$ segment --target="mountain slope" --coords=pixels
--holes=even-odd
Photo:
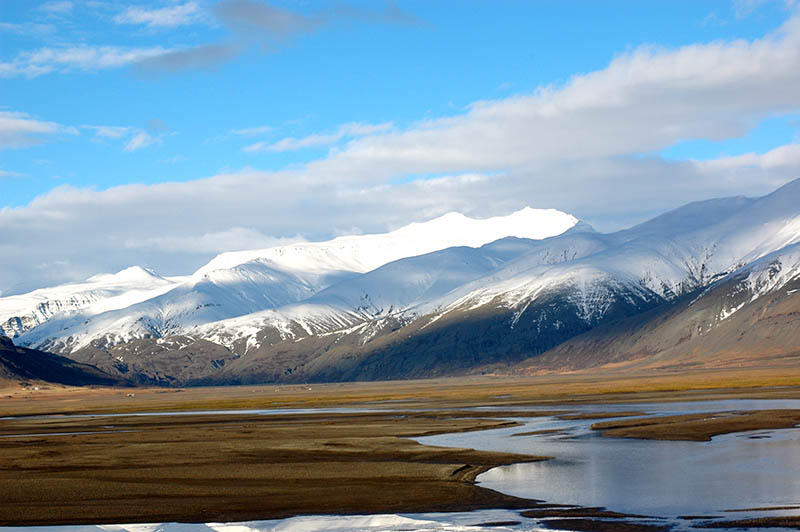
[[[88,365],[77,363],[69,359],[48,353],[17,347],[13,343],[10,339],[4,336],[0,336],[0,381],[20,383],[38,381],[76,386],[89,385],[113,385],[120,384],[120,380],[102,372],[96,368]]]
[[[544,218],[563,222],[570,229],[540,240],[507,237],[483,243],[499,233],[540,234],[542,227],[527,227],[526,221],[538,221],[541,211],[525,210],[505,218],[475,221],[454,214],[389,233],[221,255],[181,284],[160,295],[127,307],[86,317],[79,312],[53,317],[18,337],[30,345],[45,346],[133,381],[165,384],[377,379],[437,376],[512,366],[530,358],[530,371],[577,368],[611,364],[632,366],[659,355],[658,367],[682,365],[680,349],[734,353],[752,352],[786,316],[771,313],[773,308],[791,309],[795,293],[780,295],[780,287],[794,280],[800,236],[800,179],[760,198],[732,197],[692,203],[624,231],[603,235],[563,213],[551,212]],[[774,353],[792,353],[794,338],[787,329],[774,349]],[[732,324],[743,327],[752,327],[737,345],[728,343]],[[770,316],[778,321],[759,321],[758,316]],[[414,255],[434,245],[445,247]]]
[[[0,298],[0,334],[14,338],[55,317],[80,313],[87,315],[93,315],[117,309],[125,308],[137,303],[157,296],[179,285],[180,279],[167,279],[141,267],[131,267],[114,274],[97,275],[82,283],[71,283],[51,288],[35,290],[30,293]]]
[[[21,344],[66,354],[91,345],[115,345],[138,339],[148,339],[187,333],[196,326],[287,305],[305,300],[327,287],[403,257],[414,256],[454,246],[477,247],[507,236],[541,238],[561,233],[578,223],[574,217],[558,211],[525,208],[508,216],[477,220],[455,213],[451,213],[425,223],[414,223],[387,234],[340,237],[327,242],[295,244],[262,250],[224,253],[201,268],[186,280],[169,290],[126,307],[97,313],[93,309],[54,313],[45,321],[12,333]],[[15,321],[18,316],[6,318],[0,313],[0,319]]]
[[[575,370],[609,365],[620,369],[676,369],[694,367],[736,367],[766,364],[796,364],[800,358],[800,244],[793,244],[744,267],[705,289],[649,313],[603,327],[573,338],[541,356],[527,361],[520,366],[522,372]]]
[[[182,380],[203,378],[200,369],[190,364],[185,366],[189,358],[213,357],[216,367],[208,366],[206,371],[213,373],[244,355],[249,359],[257,359],[265,352],[270,359],[273,346],[286,350],[293,347],[303,350],[309,349],[314,338],[320,337],[322,343],[331,342],[338,344],[341,337],[350,334],[354,342],[363,346],[367,339],[380,335],[386,327],[406,322],[411,318],[398,318],[396,313],[419,301],[438,296],[467,281],[484,276],[538,245],[536,241],[512,238],[506,238],[479,248],[455,247],[425,255],[395,261],[366,274],[341,282],[300,303],[205,325],[193,329],[189,335],[173,336],[153,342],[137,341],[118,346],[90,347],[76,351],[71,356],[112,370],[130,362],[133,367],[125,367],[126,371],[147,376],[157,382],[164,381],[164,370],[169,368],[169,374]],[[173,355],[184,354],[173,362],[167,362],[164,346],[173,345]],[[293,367],[279,367],[279,373],[291,372]]]
[[[743,264],[747,264],[776,249],[781,250],[800,240],[800,183],[795,182],[761,199],[729,198],[691,204],[626,231],[608,235],[576,230],[531,245],[527,252],[501,265],[494,271],[420,303],[405,301],[409,306],[336,332],[333,328],[311,332],[250,352],[233,362],[218,374],[220,382],[256,379],[339,380],[429,376],[461,372],[488,364],[505,364],[541,353],[575,336],[602,325],[665,307],[733,273]],[[591,357],[575,356],[575,367],[590,363]],[[270,324],[249,322],[253,330],[265,331]],[[291,330],[291,318],[285,317],[284,330]],[[246,317],[235,325],[244,328]],[[372,305],[378,310],[385,310],[385,305]],[[351,298],[349,311],[357,308]],[[223,322],[217,326],[223,330],[229,325]],[[561,351],[557,359],[568,355]]]

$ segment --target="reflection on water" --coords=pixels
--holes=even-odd
[[[555,503],[585,506],[604,506],[617,511],[667,517],[675,532],[694,530],[691,521],[676,518],[685,514],[724,515],[729,519],[775,515],[798,515],[800,511],[726,513],[730,509],[800,505],[800,429],[739,433],[717,437],[711,442],[677,442],[603,438],[589,428],[595,420],[563,420],[548,417],[536,419],[518,418],[524,426],[502,429],[416,438],[424,444],[514,452],[555,457],[550,461],[496,468],[478,477],[480,485],[506,493]],[[280,520],[239,523],[104,525],[90,526],[0,527],[0,532],[206,532],[385,531],[428,531],[451,532],[484,530],[505,531],[543,531],[539,521],[522,517],[515,511],[489,510],[465,513],[353,516],[309,516]],[[732,400],[686,403],[568,406],[570,411],[619,412],[635,410],[658,415],[745,410],[800,408],[800,400]],[[266,415],[281,413],[321,413],[327,410],[274,410],[246,411]],[[519,524],[493,527],[474,526],[483,522],[514,522]],[[551,433],[514,437],[516,433],[556,429]],[[241,414],[245,411],[209,411],[214,414]],[[327,411],[365,411],[361,409],[332,409]],[[138,415],[169,415],[165,413],[142,413]]]
[[[19,419],[49,419],[72,418],[103,418],[136,417],[181,416],[212,415],[265,415],[314,414],[339,413],[376,413],[388,411],[384,409],[347,408],[272,408],[270,409],[243,409],[221,410],[196,410],[174,411],[153,411],[117,413],[88,413],[27,415],[0,417],[0,421]]]
[[[733,434],[716,437],[712,442],[678,442],[604,438],[588,428],[597,420],[573,421],[545,418],[532,420],[520,419],[526,426],[492,431],[435,436],[417,439],[424,444],[465,447],[551,456],[553,460],[529,464],[520,464],[494,469],[478,477],[480,485],[509,494],[560,503],[608,507],[618,511],[669,516],[694,513],[718,512],[726,509],[799,504],[800,500],[800,430],[794,429]],[[613,410],[639,410],[666,415],[681,413],[782,408],[800,408],[800,401],[737,400],[694,403],[647,405],[614,405]],[[560,433],[513,437],[514,433],[560,428]],[[589,410],[612,411],[610,406],[585,407]]]
[[[484,531],[503,532],[507,531],[524,532],[546,532],[533,521],[521,519],[517,512],[505,510],[487,510],[472,512],[406,514],[402,515],[388,514],[353,516],[342,516],[330,515],[297,517],[289,519],[232,523],[174,523],[152,524],[30,527],[0,527],[1,532],[350,532],[354,531],[369,532],[477,532]],[[518,525],[498,526],[475,526],[482,523],[493,522],[513,522],[520,521]]]

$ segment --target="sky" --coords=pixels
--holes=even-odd
[[[141,265],[164,275],[189,274],[220,252],[389,230],[456,210],[472,217],[502,216],[526,206],[565,210],[604,232],[624,228],[687,202],[723,196],[765,194],[800,175],[800,6],[796,0],[725,0],[687,1],[469,0],[369,1],[159,0],[125,2],[113,0],[0,0],[0,296]]]

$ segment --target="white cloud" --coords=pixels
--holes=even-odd
[[[264,126],[259,126],[239,129],[230,131],[232,135],[245,136],[251,136],[264,134],[272,131],[273,127],[266,125],[262,125]]]
[[[36,23],[32,22],[24,23],[16,23],[0,22],[0,31],[20,35],[29,36],[33,35],[38,36],[42,36],[55,33],[57,27],[53,24]]]
[[[12,178],[21,177],[25,175],[21,173],[0,169],[0,179],[7,178]]]
[[[94,131],[96,136],[99,137],[113,139],[118,139],[129,135],[134,129],[134,128],[123,126],[114,126],[92,125],[83,125],[82,128]]]
[[[173,6],[154,9],[148,9],[136,6],[129,7],[114,18],[114,22],[118,24],[123,24],[144,25],[150,28],[170,28],[192,24],[199,22],[204,18],[203,13],[196,2],[186,2],[186,3]]]
[[[733,0],[733,7],[734,13],[737,18],[743,18],[748,16],[759,9],[770,4],[777,4],[791,10],[797,4],[797,0]]]
[[[376,125],[352,122],[340,126],[335,132],[328,134],[314,134],[300,138],[287,137],[276,142],[260,142],[244,147],[243,150],[248,152],[259,151],[279,152],[297,150],[312,147],[324,146],[333,144],[345,138],[352,138],[384,132],[392,128],[392,123],[374,124]]]
[[[110,46],[98,46],[80,45],[60,48],[43,48],[33,51],[25,51],[20,53],[12,60],[8,62],[0,62],[0,78],[4,77],[8,78],[21,76],[31,78],[53,72],[67,72],[76,70],[89,71],[95,71],[121,67],[166,54],[170,51],[160,47],[138,48]]]
[[[614,59],[605,69],[573,77],[566,85],[543,87],[529,95],[475,103],[461,116],[421,122],[408,130],[355,140],[334,156],[310,165],[310,172],[319,178],[339,179],[343,176],[389,179],[408,174],[520,168],[534,169],[555,161],[565,162],[597,157],[618,157],[657,151],[685,139],[722,139],[740,136],[766,116],[800,109],[800,18],[795,16],[776,34],[754,41],[715,42],[669,50],[644,47]]]
[[[751,153],[705,161],[696,161],[697,166],[705,171],[734,171],[748,169],[773,170],[783,168],[795,169],[800,168],[800,144],[789,144],[774,149],[763,154]]]
[[[153,144],[159,144],[163,141],[160,136],[153,136],[140,128],[125,126],[91,125],[83,125],[82,129],[93,131],[97,139],[109,139],[114,140],[125,139],[123,151],[128,152],[133,152]]]
[[[125,144],[124,151],[127,152],[132,152],[143,148],[153,144],[161,142],[159,138],[156,138],[143,131],[140,131],[132,136],[129,141]]]
[[[72,12],[74,5],[73,1],[65,0],[55,0],[46,2],[38,7],[37,9],[42,12],[49,15],[64,15]]]
[[[44,137],[59,134],[77,134],[75,128],[48,121],[42,121],[22,112],[0,111],[0,149],[21,147],[40,143],[44,141]]]
[[[604,230],[618,228],[694,200],[739,194],[761,195],[800,175],[798,147],[793,143],[762,154],[749,154],[712,161],[666,161],[653,154],[685,139],[724,139],[739,136],[766,118],[796,112],[800,107],[800,19],[794,17],[777,33],[752,41],[715,42],[672,50],[641,48],[613,59],[605,69],[574,77],[562,86],[543,87],[531,94],[475,103],[458,116],[422,121],[404,130],[384,129],[371,133],[351,125],[324,136],[350,140],[322,159],[292,170],[265,172],[248,169],[188,182],[120,186],[105,190],[58,187],[23,207],[0,209],[0,270],[1,290],[17,290],[145,263],[168,275],[191,271],[227,245],[248,246],[260,239],[304,237],[314,241],[356,228],[364,232],[380,231],[454,210],[477,216],[503,214],[527,205],[558,208],[577,215]],[[31,273],[31,264],[51,264],[56,260],[69,261],[70,268]],[[294,146],[320,140],[294,139]]]
[[[130,249],[158,250],[170,253],[206,253],[215,254],[225,251],[259,249],[304,241],[303,237],[276,238],[268,236],[252,228],[234,227],[223,231],[211,232],[200,235],[191,234],[164,236],[147,236],[140,238],[130,238],[124,242],[124,247]]]

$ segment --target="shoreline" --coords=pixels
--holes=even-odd
[[[517,376],[498,375],[455,377],[409,381],[380,381],[309,384],[271,384],[200,388],[127,388],[89,387],[79,388],[48,384],[0,387],[0,418],[6,414],[127,413],[139,411],[256,409],[363,407],[392,409],[476,407],[485,406],[512,408],[530,406],[567,408],[571,405],[695,401],[718,399],[800,399],[800,368],[730,368],[710,370],[696,370],[679,373],[665,371],[623,374],[616,372],[574,373],[559,375]]]
[[[275,519],[307,515],[351,515],[471,511],[485,509],[529,510],[536,515],[574,513],[573,517],[609,517],[609,511],[589,508],[567,511],[557,504],[509,496],[475,484],[476,476],[496,466],[547,459],[528,455],[436,447],[415,443],[411,437],[519,426],[507,417],[563,416],[575,419],[599,419],[597,424],[620,423],[629,431],[643,424],[636,410],[612,413],[630,416],[613,422],[602,422],[604,404],[737,399],[800,399],[800,387],[757,387],[600,393],[582,381],[585,393],[566,402],[562,391],[545,393],[529,386],[537,379],[513,380],[500,389],[493,378],[402,383],[246,387],[201,389],[133,389],[125,389],[51,389],[29,400],[23,395],[0,398],[0,416],[16,416],[0,420],[0,492],[8,494],[0,506],[0,526],[58,525],[163,522],[230,522]],[[224,415],[197,412],[233,407],[277,410],[269,415],[234,412]],[[292,413],[291,409],[353,408],[364,410],[352,412]],[[594,411],[575,411],[573,407],[588,404],[597,405]],[[521,412],[512,408],[536,405],[537,410]],[[159,411],[159,416],[124,415]],[[495,410],[466,410],[485,405]],[[113,412],[115,417],[90,417]],[[549,391],[553,380],[544,382]]]
[[[0,442],[0,491],[5,495],[0,510],[0,526],[17,526],[165,522],[226,522],[285,518],[299,515],[446,512],[497,508],[524,509],[534,508],[538,501],[510,496],[474,484],[477,476],[493,467],[545,459],[535,456],[426,446],[409,439],[414,436],[509,427],[518,424],[478,413],[469,418],[431,412],[396,412],[379,414],[260,415],[221,416],[126,416],[114,418],[112,431],[107,418],[20,418],[5,421],[0,432]]]
[[[690,414],[667,416],[650,416],[633,419],[616,420],[596,423],[591,426],[592,430],[599,431],[602,436],[608,437],[654,440],[683,441],[711,441],[714,436],[754,431],[796,428],[800,423],[800,409],[784,409],[782,410],[754,410],[731,412],[711,412],[699,414]]]

